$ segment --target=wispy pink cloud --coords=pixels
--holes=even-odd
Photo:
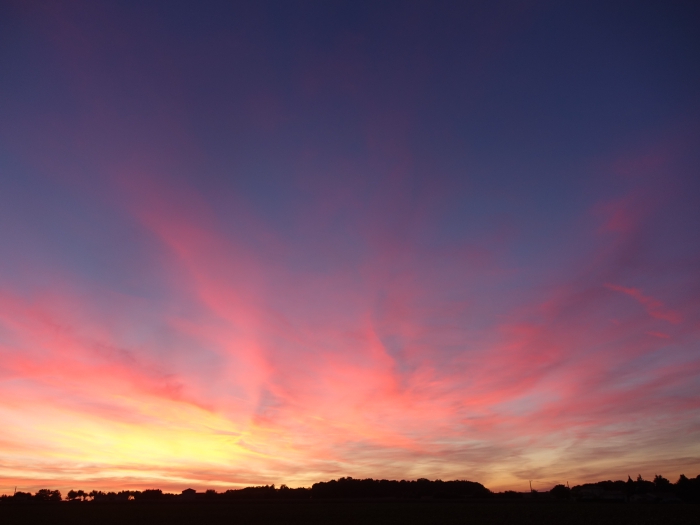
[[[606,283],[606,288],[615,291],[623,293],[633,298],[643,305],[649,314],[655,318],[667,321],[670,323],[675,324],[682,322],[683,318],[681,314],[672,310],[665,309],[663,303],[649,296],[644,295],[639,289],[623,287],[623,286]]]
[[[74,120],[24,107],[2,131],[14,154],[62,192],[58,204],[46,212],[42,200],[14,226],[21,241],[41,236],[39,257],[10,246],[23,280],[0,274],[0,490],[44,488],[219,488],[262,483],[308,484],[334,476],[471,478],[495,489],[524,489],[526,480],[579,482],[634,474],[675,476],[700,469],[698,402],[700,303],[697,250],[673,239],[677,209],[669,205],[676,147],[637,148],[592,167],[583,204],[535,220],[517,185],[476,180],[477,160],[457,176],[441,178],[441,166],[427,168],[411,135],[422,123],[410,110],[387,108],[382,98],[361,100],[371,111],[357,124],[360,155],[334,153],[309,140],[287,156],[285,166],[267,166],[261,153],[244,183],[240,165],[222,168],[209,158],[214,140],[188,125],[180,72],[164,59],[161,83],[145,86],[144,112],[134,116],[123,112],[91,72],[100,54],[87,45],[95,36],[51,10],[41,18],[70,92],[88,108]],[[356,37],[345,35],[350,52],[342,64],[322,55],[295,77],[303,96],[315,97],[333,87],[349,97],[369,89]],[[285,107],[285,97],[273,90],[235,94],[247,103],[241,113],[224,107],[221,126],[240,126],[238,138],[257,132],[268,139],[299,118]],[[548,180],[530,198],[549,210],[552,189]],[[124,59],[114,66],[127,84],[129,69],[145,67]],[[131,45],[115,30],[101,45]],[[598,172],[617,177],[615,192],[595,177]],[[234,141],[221,147],[234,156],[246,147]],[[105,8],[90,7],[99,21],[110,18]],[[238,43],[214,35],[217,43],[237,48]],[[35,136],[30,147],[17,136]]]

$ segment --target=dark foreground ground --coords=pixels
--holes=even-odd
[[[481,524],[487,525],[538,524],[596,524],[635,525],[658,524],[668,525],[681,524],[700,525],[700,505],[686,504],[646,504],[510,501],[325,501],[279,502],[250,501],[229,503],[187,503],[173,504],[145,503],[69,503],[26,505],[16,504],[0,506],[0,525],[29,524],[232,524],[268,525],[273,524]]]

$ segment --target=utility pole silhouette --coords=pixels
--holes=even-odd
[[[533,492],[532,485],[532,480],[529,480],[530,490],[532,492]]]

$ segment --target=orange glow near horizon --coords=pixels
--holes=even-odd
[[[652,354],[670,341],[645,333],[652,324],[677,339],[685,317],[638,291],[610,284],[587,290],[583,303],[578,290],[554,289],[551,296],[509,314],[502,323],[482,331],[451,325],[452,311],[430,312],[440,276],[384,279],[389,268],[369,267],[353,280],[352,274],[299,275],[292,282],[284,279],[284,267],[256,259],[253,253],[216,234],[215,227],[196,218],[207,215],[195,207],[171,206],[182,199],[161,190],[160,197],[148,196],[148,210],[130,206],[169,254],[163,267],[177,302],[155,306],[146,299],[100,290],[80,293],[67,277],[55,292],[22,298],[5,293],[0,298],[3,364],[0,415],[3,422],[1,475],[4,488],[114,489],[156,487],[177,492],[187,487],[221,489],[267,483],[307,486],[316,481],[347,475],[355,477],[473,479],[495,490],[523,488],[523,480],[535,479],[541,488],[563,481],[576,482],[631,473],[676,475],[694,469],[697,444],[679,442],[671,457],[654,451],[655,433],[642,427],[635,414],[672,384],[692,379],[698,372],[698,362],[659,363],[650,376],[626,376],[620,367]],[[385,299],[380,312],[365,301],[380,281]],[[671,411],[653,416],[681,431],[687,425]],[[466,340],[470,351],[447,355],[438,347]],[[625,319],[597,315],[611,304]],[[618,292],[634,297],[645,309],[623,302]],[[627,447],[630,433],[637,433],[639,447]],[[676,409],[692,409],[698,401],[690,398]],[[456,312],[472,306],[455,303]],[[581,347],[601,349],[581,354]]]

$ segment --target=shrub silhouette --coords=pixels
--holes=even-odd
[[[413,481],[397,480],[354,479],[350,476],[323,482],[316,483],[310,488],[290,488],[284,484],[277,488],[273,485],[247,487],[219,493],[211,488],[203,493],[193,493],[185,495],[165,494],[159,488],[140,491],[105,492],[94,490],[89,493],[80,490],[70,490],[66,496],[66,501],[123,502],[131,500],[172,502],[250,500],[276,500],[388,499],[444,499],[487,498],[510,499],[531,497],[527,494],[511,491],[494,494],[480,483],[469,481],[433,481],[423,478]],[[700,476],[689,478],[682,474],[675,484],[657,473],[652,481],[645,480],[639,475],[635,481],[629,475],[627,481],[603,481],[576,486],[572,488],[559,484],[546,493],[540,493],[537,499],[591,499],[614,501],[626,500],[631,501],[667,502],[672,501],[700,502]],[[44,503],[61,501],[61,494],[58,490],[42,489],[35,494],[20,491],[13,494],[0,496],[0,503]]]
[[[432,481],[422,478],[415,481],[398,481],[366,479],[355,479],[349,477],[314,484],[311,489],[312,497],[316,499],[341,498],[385,498],[418,499],[424,498],[447,499],[477,497],[489,497],[492,493],[479,483],[468,481],[449,481],[445,482],[441,480]]]
[[[562,484],[558,484],[550,490],[550,495],[557,499],[569,499],[571,496],[571,492],[570,488]]]
[[[60,502],[62,498],[61,497],[61,493],[57,490],[41,489],[34,495],[33,500],[40,502]]]

